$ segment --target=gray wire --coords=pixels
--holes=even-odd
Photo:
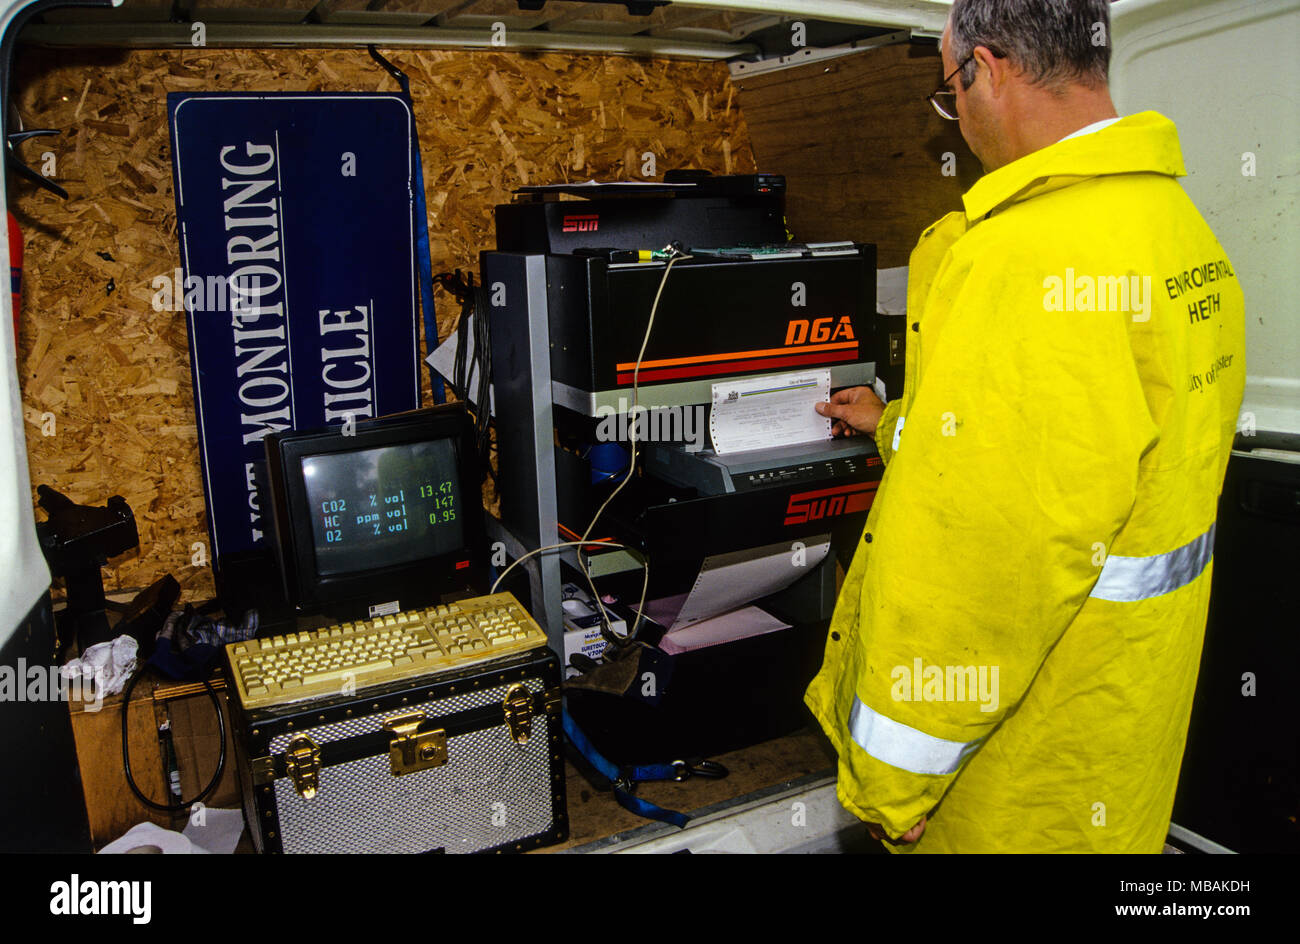
[[[694,258],[669,245],[664,249],[674,253],[667,263],[652,305],[646,329],[633,373],[633,395],[632,414],[636,415],[639,405],[639,372],[649,340],[662,294],[673,265],[678,261]],[[629,423],[631,451],[627,474],[596,512],[583,534],[581,543],[586,543],[597,522],[609,504],[621,491],[635,473],[637,453],[636,423]],[[588,583],[593,598],[598,604],[597,611],[601,618],[602,633],[613,642],[614,637],[603,607],[599,605],[599,595],[579,550],[578,558],[579,566]],[[627,637],[629,641],[636,638],[643,618],[644,590],[643,597],[632,628]],[[648,585],[648,561],[646,567],[646,580]]]

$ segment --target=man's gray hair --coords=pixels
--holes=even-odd
[[[1010,59],[1025,72],[1033,83],[1053,87],[1071,81],[1095,87],[1107,84],[1111,46],[1108,0],[955,0],[950,16],[950,51],[955,62],[960,63],[979,45]],[[963,88],[970,88],[976,73],[975,62],[970,62],[962,71]]]

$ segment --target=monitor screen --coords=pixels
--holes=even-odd
[[[341,619],[372,618],[435,603],[445,594],[462,591],[485,592],[488,554],[480,490],[481,479],[473,421],[462,405],[446,405],[361,422],[350,431],[340,428],[274,433],[266,437],[265,485],[273,523],[270,544],[281,573],[286,599],[297,615],[322,614]]]
[[[313,512],[312,529],[317,575],[328,576],[400,564],[453,551],[463,545],[462,510],[454,441],[446,439],[351,452],[308,456],[301,459],[305,491]]]

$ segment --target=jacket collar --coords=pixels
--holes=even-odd
[[[1174,177],[1186,175],[1176,128],[1172,121],[1155,112],[1149,111],[1124,118],[1095,133],[1061,141],[1027,155],[984,176],[963,197],[967,219],[974,221],[1003,206],[1084,178],[1123,173],[1156,173]]]

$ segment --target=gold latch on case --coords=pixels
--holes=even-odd
[[[390,763],[392,775],[397,776],[413,773],[446,764],[448,759],[445,729],[439,729],[423,732],[418,731],[419,726],[425,719],[424,712],[417,711],[393,717],[384,721],[383,727],[395,734],[390,744]]]
[[[522,745],[527,744],[531,734],[531,722],[533,714],[532,695],[525,685],[516,683],[508,689],[503,705],[505,718],[512,738],[516,743]]]
[[[554,716],[560,714],[562,706],[562,694],[559,688],[544,691],[543,696],[545,712],[549,715]]]
[[[286,771],[299,795],[306,799],[311,799],[316,795],[319,785],[320,759],[320,749],[307,735],[299,735],[290,742],[286,751]]]

